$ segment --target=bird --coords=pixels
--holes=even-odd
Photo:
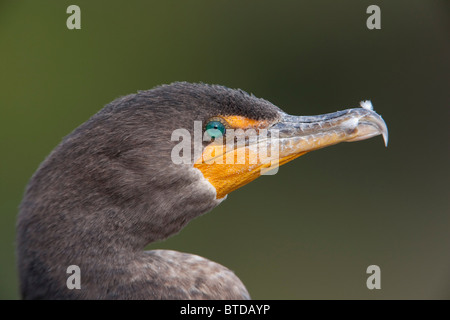
[[[342,142],[358,141],[382,135],[387,145],[388,132],[386,124],[380,115],[375,112],[370,101],[364,101],[358,107],[315,116],[291,116],[270,102],[239,89],[203,83],[174,82],[118,98],[105,106],[64,138],[40,165],[27,184],[19,210],[16,228],[16,247],[21,299],[77,300],[89,299],[183,300],[224,299],[243,300],[252,298],[245,286],[232,270],[200,256],[171,250],[144,250],[148,244],[165,239],[179,232],[190,221],[212,210],[227,198],[228,194],[259,177],[306,153]],[[77,266],[80,271],[80,288],[68,288],[68,266]],[[254,145],[272,150],[266,157],[249,158],[256,153]],[[227,140],[240,142],[225,148]],[[257,132],[254,140],[246,132]],[[219,163],[228,155],[229,162]]]

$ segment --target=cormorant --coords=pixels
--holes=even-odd
[[[230,270],[216,263],[195,255],[167,250],[143,251],[144,247],[152,242],[166,238],[180,231],[190,220],[211,210],[223,201],[229,193],[260,176],[263,169],[272,167],[274,158],[262,157],[250,163],[250,155],[255,152],[254,145],[277,146],[279,160],[273,167],[283,164],[307,152],[341,142],[362,140],[381,134],[387,143],[387,128],[381,117],[373,111],[370,102],[361,103],[361,107],[317,116],[290,116],[269,102],[244,92],[217,85],[195,84],[179,82],[119,98],[109,104],[63,139],[40,166],[29,182],[20,209],[17,226],[17,251],[21,294],[23,299],[250,299],[249,294],[239,278]],[[240,151],[244,150],[244,163],[223,163],[207,161],[218,156],[211,148],[225,145],[225,137],[240,130],[250,129],[268,134],[266,139],[253,140],[247,136],[230,149],[223,149],[236,160]],[[73,265],[80,267],[81,289],[68,289],[66,282],[68,277],[67,268]],[[199,128],[201,135],[199,147],[186,137],[195,135],[196,123],[202,123]],[[182,141],[188,141],[192,149],[173,153]],[[173,154],[185,158],[192,157],[192,163],[174,161]],[[180,128],[184,138],[172,136]],[[231,141],[237,140],[238,134]]]

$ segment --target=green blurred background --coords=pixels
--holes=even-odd
[[[388,124],[390,136],[389,147],[385,149],[381,137],[357,143],[345,143],[306,155],[282,167],[275,176],[265,176],[229,195],[227,200],[210,213],[193,221],[179,234],[164,242],[153,244],[148,248],[166,248],[198,254],[235,270],[255,299],[450,299],[449,135],[450,69],[450,1],[278,1],[243,0],[139,1],[99,1],[13,0],[0,3],[0,299],[19,299],[14,249],[17,208],[28,180],[40,163],[62,138],[107,103],[119,96],[175,81],[215,83],[245,90],[272,102],[291,114],[302,115],[319,114],[357,106],[360,100],[369,98]],[[366,8],[373,3],[381,7],[381,30],[368,30]],[[371,263],[381,267],[381,290],[368,290],[366,269]],[[81,30],[68,30],[66,9],[72,3],[81,7]]]

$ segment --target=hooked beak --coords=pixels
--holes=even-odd
[[[386,124],[380,115],[376,113],[370,108],[355,108],[322,115],[312,116],[294,116],[283,114],[281,120],[277,123],[271,126],[270,131],[278,134],[279,152],[280,162],[286,163],[282,159],[329,146],[342,142],[350,142],[364,140],[378,135],[382,135],[386,147],[388,142],[388,130]]]
[[[322,115],[312,116],[293,116],[282,113],[276,123],[262,129],[267,135],[264,139],[247,140],[246,144],[234,145],[230,148],[225,148],[222,142],[212,143],[205,148],[201,157],[194,165],[216,189],[218,199],[224,198],[227,194],[252,181],[263,174],[271,174],[278,167],[308,152],[343,142],[350,142],[364,140],[382,134],[386,147],[388,140],[388,129],[382,117],[373,111],[370,102],[361,103],[361,108],[350,109]],[[231,157],[232,162],[224,161]],[[271,150],[267,153],[260,150]]]

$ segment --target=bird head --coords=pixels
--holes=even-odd
[[[372,110],[370,103],[366,102],[360,107],[317,116],[296,116],[288,115],[271,103],[240,90],[229,89],[223,86],[178,82],[116,99],[67,136],[42,164],[29,183],[21,208],[19,230],[29,223],[36,223],[47,229],[46,220],[59,219],[59,227],[53,232],[52,237],[68,237],[68,231],[75,236],[84,235],[90,244],[94,241],[108,243],[120,232],[120,243],[142,247],[152,241],[165,238],[177,232],[192,219],[213,209],[231,192],[247,184],[262,175],[272,173],[280,166],[308,152],[343,142],[363,140],[381,134],[387,143],[387,128],[382,118]]]

